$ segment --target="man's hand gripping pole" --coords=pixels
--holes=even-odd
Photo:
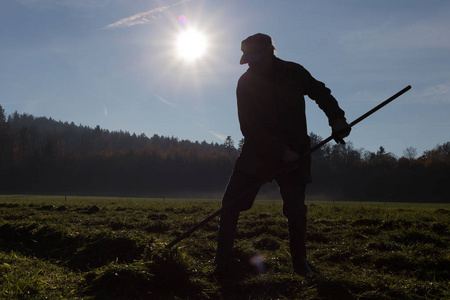
[[[384,101],[375,107],[358,118],[349,124],[350,128],[354,126],[371,115],[397,98],[412,88],[409,84],[408,86],[403,89]],[[314,146],[306,153],[304,154],[309,154],[315,151],[333,139],[333,134],[326,139]]]
[[[232,206],[236,201],[227,206],[223,206],[218,210],[194,226],[189,230],[180,236],[175,239],[170,243],[165,248],[170,248],[189,236],[191,234],[207,223],[220,214],[226,209]],[[408,86],[381,103],[349,124],[350,128],[354,126],[369,116],[394,100],[412,88],[409,84]],[[327,138],[321,142],[311,148],[307,152],[302,154],[303,157],[310,154],[317,150],[330,141],[334,138],[332,135]],[[284,167],[283,169],[278,171],[273,177],[286,170]]]

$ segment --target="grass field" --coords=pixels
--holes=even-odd
[[[0,197],[0,299],[441,299],[450,298],[450,253],[449,244],[450,204],[428,204],[341,202],[309,201],[309,225],[307,237],[308,257],[315,272],[314,276],[306,278],[294,274],[290,263],[287,224],[281,210],[281,201],[258,200],[252,209],[241,214],[232,265],[237,275],[230,280],[222,280],[215,275],[212,263],[216,246],[218,217],[169,250],[163,246],[221,207],[219,200],[189,199],[153,199],[14,195]]]

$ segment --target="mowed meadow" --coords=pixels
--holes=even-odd
[[[30,196],[11,196],[0,196],[0,299],[441,299],[450,298],[450,253],[449,244],[450,204],[418,204],[308,201],[309,225],[307,236],[308,257],[315,272],[314,276],[306,278],[293,273],[290,261],[287,224],[281,210],[281,201],[258,200],[252,209],[241,214],[232,265],[235,275],[231,278],[220,278],[214,273],[213,260],[216,247],[218,217],[169,250],[164,246],[221,207],[220,201],[200,199],[160,199]]]

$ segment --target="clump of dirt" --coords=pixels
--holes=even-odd
[[[381,224],[382,222],[381,220],[377,219],[359,219],[352,222],[351,225],[355,227],[356,226],[377,226]]]
[[[149,220],[167,220],[168,218],[169,217],[165,214],[150,214],[148,217]]]
[[[400,252],[395,252],[393,253],[389,253],[383,254],[378,257],[374,260],[374,265],[378,268],[387,270],[391,272],[398,272],[406,270],[414,270],[416,264],[408,257]]]
[[[100,208],[98,206],[94,205],[92,205],[87,211],[88,214],[94,214],[99,212],[100,210]]]
[[[104,271],[95,270],[86,276],[87,287],[85,293],[86,295],[93,296],[98,299],[168,299],[179,298],[184,299],[191,298],[200,299],[204,298],[201,293],[202,288],[198,282],[192,278],[193,272],[188,258],[176,250],[170,250],[161,247],[146,251],[145,258],[145,262],[140,261],[132,264],[116,264],[108,266]]]
[[[69,262],[69,265],[73,268],[81,270],[88,270],[91,268],[97,268],[112,262],[125,263],[129,263],[141,256],[144,250],[144,247],[138,246],[135,240],[123,237],[106,237],[94,240],[86,245],[83,249],[77,252]]]
[[[171,225],[166,222],[160,221],[156,221],[158,222],[153,222],[147,226],[145,228],[146,231],[150,233],[162,233],[168,231],[170,228],[171,230]]]
[[[435,210],[435,213],[445,214],[449,214],[450,212],[450,210],[440,208],[440,209]]]
[[[85,280],[86,278],[87,287],[84,293],[97,299],[150,299],[152,296],[152,275],[144,268],[138,266],[120,265],[114,265],[103,271],[98,273],[93,272],[86,275]]]
[[[30,223],[32,224],[20,225],[3,224],[0,228],[0,241],[2,248],[20,252],[40,257],[48,258],[63,259],[71,255],[78,246],[80,241],[78,239],[67,236],[65,232],[54,226],[41,225],[37,223]]]
[[[446,234],[449,228],[449,225],[445,223],[436,222],[431,224],[431,230],[439,234]]]
[[[153,280],[158,288],[160,293],[164,294],[167,293],[173,293],[183,297],[195,294],[201,290],[199,288],[195,283],[190,280],[193,273],[190,267],[191,263],[186,255],[177,251],[176,249],[172,250],[166,249],[159,249],[161,250],[151,255],[151,261],[148,267],[150,271],[154,276]]]
[[[69,208],[68,207],[64,205],[61,205],[57,207],[56,210],[59,211],[65,211]]]
[[[19,207],[19,204],[7,203],[0,203],[0,207],[7,208],[15,208]]]
[[[50,211],[55,209],[55,206],[53,205],[43,205],[39,208],[37,209],[39,210]]]
[[[280,248],[280,243],[276,238],[269,236],[263,236],[255,241],[254,243],[254,247],[257,249],[264,250],[268,250],[272,251],[277,250]]]

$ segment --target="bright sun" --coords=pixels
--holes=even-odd
[[[176,45],[176,49],[179,56],[183,59],[187,61],[193,61],[203,56],[207,47],[207,42],[204,34],[197,30],[190,29],[180,33],[177,39]]]

